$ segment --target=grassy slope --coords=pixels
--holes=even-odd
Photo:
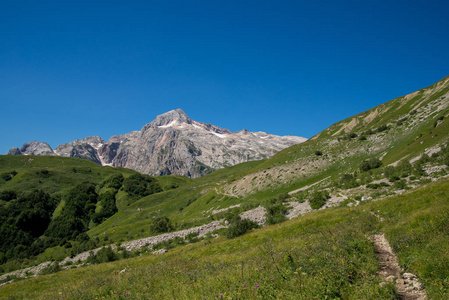
[[[122,168],[102,167],[97,164],[86,160],[74,158],[67,158],[48,156],[10,156],[2,155],[0,158],[0,173],[14,171],[18,173],[12,180],[6,182],[2,181],[0,184],[0,190],[6,190],[27,191],[34,188],[42,189],[46,192],[52,194],[61,194],[69,188],[81,182],[86,181],[94,183],[98,183],[111,174],[122,173],[125,177],[135,173],[134,171]],[[37,174],[43,170],[50,171],[47,175]]]
[[[120,241],[135,239],[152,235],[149,231],[149,226],[153,217],[162,215],[167,216],[181,227],[186,228],[210,222],[209,214],[203,214],[203,212],[230,206],[240,203],[242,200],[224,195],[218,195],[214,189],[220,183],[231,182],[238,178],[249,169],[250,169],[261,162],[257,161],[240,164],[236,166],[216,171],[204,177],[193,180],[179,188],[148,196],[138,201],[127,207],[98,226],[89,231],[89,235],[93,237],[105,235],[114,241]]]
[[[377,266],[373,244],[365,237],[380,231],[386,232],[405,270],[416,273],[425,285],[430,299],[443,299],[449,297],[448,269],[449,257],[449,204],[446,200],[449,196],[449,179],[444,179],[409,193],[362,205],[355,208],[336,208],[319,211],[285,223],[260,229],[234,240],[216,239],[173,249],[163,256],[147,255],[132,259],[81,268],[18,282],[0,288],[3,297],[13,296],[17,299],[28,297],[46,299],[52,298],[71,299],[113,298],[123,296],[135,299],[191,299],[195,298],[218,299],[222,293],[225,298],[264,299],[275,297],[285,299],[305,299],[330,297],[348,299],[395,299],[394,286],[379,287],[380,279],[376,276]],[[381,223],[369,211],[377,212],[387,220]],[[128,270],[123,276],[117,273],[126,266]]]
[[[225,207],[238,203],[251,203],[256,204],[271,196],[305,186],[330,176],[332,181],[338,178],[342,173],[353,173],[364,159],[371,157],[383,157],[384,164],[392,163],[405,157],[409,159],[422,154],[425,149],[447,141],[448,121],[435,128],[433,124],[439,116],[448,116],[448,107],[435,113],[438,104],[447,103],[448,99],[443,97],[448,93],[449,77],[430,87],[416,92],[411,95],[398,98],[358,115],[335,124],[307,142],[284,150],[266,161],[248,163],[215,172],[205,177],[183,183],[183,187],[144,198],[124,209],[101,225],[88,232],[92,236],[100,236],[105,233],[115,241],[148,236],[148,227],[153,216],[166,215],[178,223],[184,222],[186,226],[204,223],[210,220],[205,212],[212,209]],[[375,227],[367,215],[361,212],[362,207],[355,209],[332,209],[326,212],[320,212],[265,231],[240,239],[240,243],[231,241],[217,240],[212,244],[223,245],[213,250],[204,250],[201,255],[195,256],[195,249],[208,249],[206,245],[194,245],[188,255],[192,255],[198,266],[210,264],[209,260],[215,260],[213,254],[232,247],[250,253],[244,257],[231,251],[215,257],[216,261],[230,259],[230,269],[238,269],[238,262],[233,258],[249,258],[257,254],[252,250],[264,244],[265,232],[274,232],[270,238],[276,241],[276,245],[288,246],[275,237],[284,233],[274,228],[288,228],[289,224],[302,224],[302,228],[310,227],[310,223],[300,223],[312,219],[317,223],[328,221],[324,228],[344,226],[350,222],[359,222],[348,217],[353,211],[365,216],[359,221]],[[440,289],[448,276],[442,270],[439,275],[431,274],[412,266],[426,260],[422,257],[411,257],[394,241],[394,246],[404,266],[413,269],[426,280],[426,284],[432,289],[430,281],[435,276]],[[391,128],[387,131],[368,136],[366,141],[338,139],[350,133],[360,134],[369,129],[375,129],[382,125],[387,125]],[[417,224],[418,231],[422,229],[414,216],[421,204],[397,217],[396,222],[402,221],[406,226],[400,228],[409,228],[407,224]],[[356,295],[387,293],[368,283],[369,287],[360,287],[360,291],[350,291]],[[142,262],[153,263],[160,263],[161,259],[152,257],[128,261],[141,272],[146,273],[138,267]],[[399,203],[409,203],[412,198],[406,196],[369,204],[386,203],[383,209],[387,211],[393,200]],[[388,223],[381,227],[387,232],[387,236],[394,240],[400,230]],[[438,207],[438,212],[446,210],[440,196],[425,205]],[[183,250],[174,250],[168,257],[174,261],[183,261]],[[311,238],[303,247],[321,245],[326,242]],[[433,186],[423,191],[421,197],[428,198],[437,187]],[[113,290],[119,294],[120,278],[110,277],[115,286]],[[297,233],[297,239],[289,241],[295,244],[302,245],[305,236]],[[254,243],[245,248],[239,248],[245,239],[254,239]],[[356,238],[373,231],[361,228]],[[229,287],[230,273],[225,273],[223,279]],[[151,293],[142,284],[139,288],[142,294]],[[436,257],[438,248],[431,249],[429,257]],[[325,154],[319,157],[314,154],[318,149]],[[79,283],[88,290],[91,283]],[[96,266],[100,272],[110,264],[103,266]],[[401,126],[396,122],[407,117]],[[447,222],[447,218],[441,216],[440,222]],[[246,192],[239,191],[240,187],[248,188]],[[419,244],[416,249],[422,251],[423,245]],[[290,228],[286,231],[298,232],[297,229]],[[161,272],[165,273],[170,271],[161,267]],[[444,183],[442,190],[447,189],[447,183]],[[156,292],[165,293],[159,287]],[[205,254],[212,255],[208,258],[203,258]],[[111,264],[113,269],[117,268],[116,264]],[[373,267],[357,265],[368,269]],[[204,289],[210,290],[209,286],[203,286]],[[362,256],[370,256],[366,251]],[[186,295],[193,290],[185,290]],[[429,219],[430,215],[420,216]],[[182,287],[173,282],[174,286]],[[397,206],[392,212],[397,211]]]
[[[59,215],[65,203],[63,195],[66,191],[82,182],[89,182],[94,184],[98,184],[111,175],[120,173],[125,177],[138,173],[132,170],[123,168],[103,167],[90,161],[82,159],[50,156],[9,156],[5,155],[0,157],[0,174],[14,171],[18,174],[8,181],[0,179],[0,191],[13,190],[19,194],[34,189],[41,189],[45,192],[61,200],[53,214],[53,218]],[[69,250],[61,247],[46,250],[46,251],[30,261],[25,260],[23,265],[18,265],[14,268],[20,268],[28,266],[28,263],[39,263],[45,261],[64,258],[68,255]],[[188,185],[191,179],[179,176],[163,176],[158,178],[160,185],[165,189],[170,189],[176,186]],[[128,207],[121,208],[119,203],[126,203],[130,201],[130,197],[124,192],[120,191],[120,196],[117,202],[120,212]],[[9,206],[8,202],[0,201],[0,210],[4,204]],[[120,235],[120,239],[126,239],[127,233]],[[102,203],[97,202],[97,211]],[[104,192],[99,190],[99,193]]]

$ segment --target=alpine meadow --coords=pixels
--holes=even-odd
[[[54,155],[0,155],[0,298],[11,299],[395,299],[449,299],[449,76],[430,86],[380,105],[334,124],[307,140],[290,136],[278,152],[280,137],[246,131],[231,134],[211,125],[191,120],[180,110],[169,113],[183,116],[152,123],[133,135],[134,141],[148,132],[164,141],[179,136],[183,138],[173,144],[182,145],[191,165],[182,166],[182,175],[173,175],[184,154],[168,149],[169,142],[152,154],[151,160],[164,162],[164,167],[132,168],[105,166],[87,159]],[[188,139],[177,131],[196,130],[195,123],[212,138]],[[140,150],[120,140],[126,161],[131,161]],[[267,147],[261,155],[252,150],[265,139],[270,139],[275,148]],[[203,146],[213,138],[226,146]],[[214,162],[214,152],[222,158],[214,164],[206,165],[206,158]],[[233,150],[237,147],[248,154],[244,158]],[[239,144],[239,139],[249,135],[247,144]],[[176,161],[167,156],[170,152],[178,155]]]

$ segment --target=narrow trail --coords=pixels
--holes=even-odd
[[[326,180],[330,178],[332,176],[329,176],[321,180],[309,185],[292,191],[288,192],[289,195],[292,195],[300,191],[303,191],[308,189]]]
[[[379,262],[379,268],[378,275],[384,280],[383,285],[387,282],[395,282],[400,299],[407,300],[423,300],[427,299],[427,295],[422,284],[420,283],[418,278],[413,273],[403,273],[398,263],[397,257],[393,252],[391,246],[383,233],[382,233],[371,236],[370,239],[375,243],[376,251],[376,255]]]

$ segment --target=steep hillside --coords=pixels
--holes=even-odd
[[[91,228],[97,226],[116,213],[144,196],[178,187],[188,183],[189,179],[184,177],[170,176],[155,178],[122,168],[102,167],[92,162],[80,159],[49,156],[0,156],[0,265],[0,270],[11,270],[34,261],[40,261],[36,256],[55,246],[61,246],[70,241],[75,241],[79,249],[73,252],[84,251],[92,247],[96,247],[98,243],[89,239],[85,232]]]
[[[291,191],[328,177],[327,182],[335,180],[343,173],[353,173],[366,158],[377,158],[381,160],[383,165],[396,164],[401,160],[414,160],[425,153],[431,155],[449,141],[449,76],[442,80],[427,88],[418,91],[406,96],[400,97],[360,114],[337,123],[315,136],[305,143],[285,149],[266,161],[240,180],[222,187],[223,193],[239,197],[245,197],[254,193],[280,189]]]
[[[161,299],[228,299],[232,298],[251,299],[323,299],[330,297],[337,299],[402,299],[393,282],[384,282],[378,272],[379,263],[377,259],[374,245],[367,236],[384,231],[398,256],[403,272],[413,272],[418,275],[427,292],[428,299],[447,299],[449,292],[448,278],[449,249],[447,224],[449,208],[447,200],[449,188],[449,180],[445,179],[410,193],[364,204],[355,208],[342,207],[319,211],[278,225],[256,230],[244,236],[229,241],[223,237],[211,239],[172,249],[162,255],[149,254],[144,251],[134,258],[78,268],[26,280],[0,287],[3,298],[10,299],[55,299],[129,298],[136,299],[152,298]]]

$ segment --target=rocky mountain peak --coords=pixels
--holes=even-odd
[[[32,141],[24,144],[20,149],[16,148],[11,149],[8,153],[11,152],[11,154],[20,155],[54,155],[52,148],[47,143],[43,142]]]
[[[271,156],[285,148],[305,141],[305,138],[297,137],[281,137],[262,132],[253,133],[246,130],[234,133],[229,130],[211,124],[194,121],[181,109],[176,109],[158,116],[152,122],[147,124],[139,131],[135,131],[118,136],[112,136],[107,142],[97,136],[88,137],[61,145],[53,151],[48,144],[33,142],[25,144],[21,149],[17,148],[11,149],[8,154],[13,155],[54,155],[87,159],[102,165],[130,168],[143,173],[154,175],[165,175],[174,174],[192,177],[198,177],[206,174],[216,169],[223,168],[247,161],[264,159]]]
[[[176,123],[179,124],[192,124],[192,121],[183,110],[179,109],[175,109],[177,110],[172,110],[168,112],[161,115],[157,116],[155,120],[150,123],[151,125],[161,127],[168,127]]]

